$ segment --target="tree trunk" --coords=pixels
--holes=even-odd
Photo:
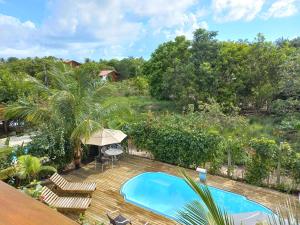
[[[4,120],[6,121],[2,121],[3,123],[3,129],[5,134],[9,133],[8,132],[8,121]]]
[[[280,160],[278,160],[277,169],[277,185],[280,185],[281,181],[281,164]]]
[[[231,151],[232,150],[228,149],[228,154],[227,152],[228,158],[227,172],[227,176],[230,177],[231,177],[231,170],[232,164]]]
[[[276,170],[277,176],[277,182],[276,180],[277,185],[280,185],[281,181],[281,162],[282,148],[282,144],[284,143],[280,142],[279,152],[278,156],[277,171]]]
[[[81,155],[82,151],[80,142],[76,144],[74,150],[74,165],[76,169],[79,169],[80,167],[81,159]]]

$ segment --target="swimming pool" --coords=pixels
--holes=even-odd
[[[132,178],[122,185],[121,192],[126,201],[147,209],[153,212],[157,213],[175,220],[179,209],[183,209],[184,206],[192,201],[197,200],[201,201],[199,197],[195,193],[185,182],[182,178],[174,176],[161,172],[147,172]],[[241,195],[226,191],[210,186],[208,187],[215,201],[219,207],[225,210],[230,214],[253,212],[262,212],[266,214],[272,214],[271,210],[256,202],[252,201]]]

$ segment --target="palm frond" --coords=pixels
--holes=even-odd
[[[0,158],[6,158],[13,150],[13,148],[8,146],[0,148]]]
[[[5,118],[10,119],[15,119],[20,118],[33,123],[39,123],[47,121],[49,121],[51,113],[50,114],[49,108],[47,105],[43,105],[27,99],[20,99],[20,100],[12,104],[7,105],[5,109]]]
[[[12,167],[9,167],[5,169],[0,170],[0,180],[2,180],[6,179],[10,177],[13,177],[14,176],[16,172],[16,168],[14,166],[10,166]]]
[[[61,91],[55,91],[51,97],[49,98],[49,102],[51,102],[52,112],[53,113],[60,117],[68,117],[73,113],[75,108],[76,102],[75,96],[70,92],[63,90]]]
[[[68,74],[60,69],[56,67],[53,67],[49,72],[47,75],[48,75],[51,80],[53,84],[52,85],[56,88],[60,90],[66,90],[68,89],[68,85],[70,80]]]
[[[276,214],[272,214],[268,219],[268,224],[271,225],[300,225],[300,215],[297,215],[296,204],[300,204],[295,202],[292,203],[290,199],[289,198],[283,206],[279,206],[276,211]]]
[[[102,113],[101,111],[102,119],[112,128],[119,128],[123,125],[134,120],[136,117],[135,112],[126,101],[119,101],[113,98],[109,98],[104,102],[102,104]]]
[[[206,208],[205,210],[201,203],[197,201],[194,201],[186,205],[184,209],[179,211],[178,214],[177,219],[180,223],[188,225],[208,225],[209,222],[206,213]]]
[[[35,176],[39,173],[41,167],[41,163],[39,159],[30,155],[23,155],[18,158],[17,175],[20,179],[25,179]]]
[[[36,92],[48,92],[48,88],[44,85],[37,79],[31,76],[26,74],[24,78],[23,78],[21,82],[23,87],[27,89],[32,91],[33,88]]]
[[[207,213],[206,215],[210,224],[213,225],[213,224],[218,225],[232,225],[234,224],[232,219],[225,211],[221,209],[216,205],[210,192],[207,186],[203,185],[201,186],[198,184],[183,171],[182,172],[183,176],[186,182],[195,192],[201,199],[207,208]]]
[[[86,119],[82,121],[76,126],[76,127],[73,131],[71,135],[71,139],[76,140],[81,139],[86,140],[90,138],[93,133],[101,129],[102,127],[102,125],[100,123],[90,119]]]

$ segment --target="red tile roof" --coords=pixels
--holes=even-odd
[[[102,70],[101,72],[100,70],[99,76],[107,76],[111,73],[113,72],[118,73],[114,70]]]

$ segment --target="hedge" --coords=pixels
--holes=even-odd
[[[217,132],[194,129],[185,125],[187,124],[170,124],[166,121],[155,121],[149,122],[143,121],[130,125],[128,132],[134,143],[139,149],[146,149],[151,152],[156,160],[185,167],[193,167],[204,164],[208,162],[216,162],[216,160],[222,158],[222,154],[220,146],[221,138]]]

